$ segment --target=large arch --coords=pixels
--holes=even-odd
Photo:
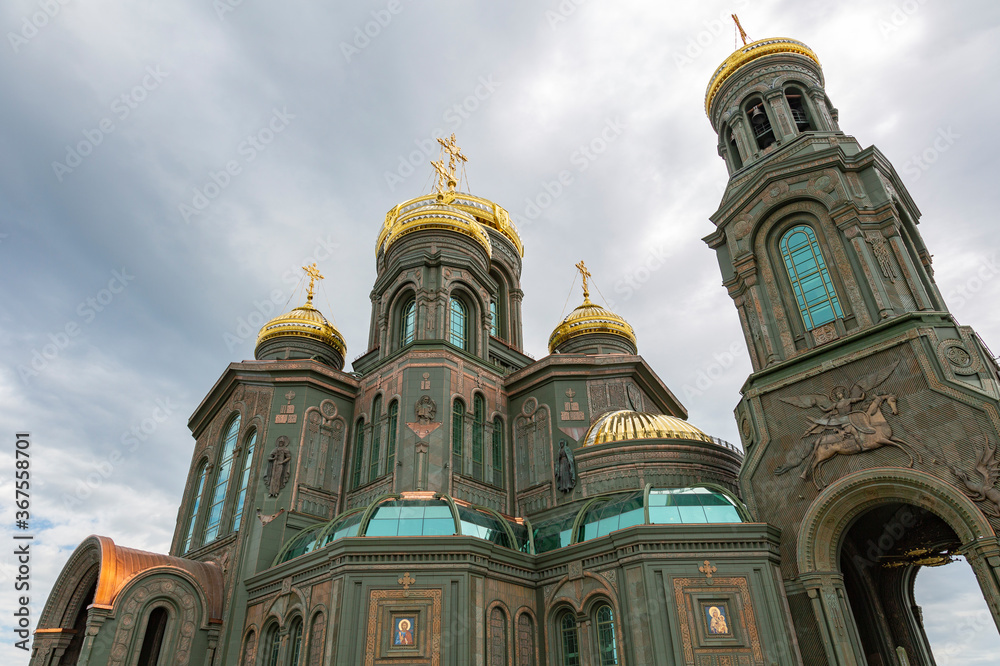
[[[926,472],[904,468],[874,468],[847,475],[824,489],[807,510],[800,525],[796,549],[799,578],[810,599],[818,633],[830,665],[858,665],[867,663],[856,614],[850,603],[841,557],[848,534],[854,524],[880,507],[896,504],[913,507],[931,514],[953,531],[960,545],[957,550],[972,566],[995,623],[1000,630],[1000,545],[993,527],[971,499],[954,486]],[[901,577],[901,581],[912,584],[912,578]]]

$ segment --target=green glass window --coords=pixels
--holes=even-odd
[[[357,487],[361,485],[361,481],[364,447],[364,423],[363,419],[359,419],[356,425],[355,438],[356,436],[352,476],[352,486]]]
[[[572,541],[572,527],[579,509],[578,506],[568,505],[563,507],[555,514],[533,524],[534,532],[534,541],[536,553],[542,553],[570,545]]]
[[[401,342],[402,346],[413,342],[415,338],[415,321],[416,305],[414,299],[410,299],[408,303],[404,306],[400,330]]]
[[[303,623],[301,618],[297,618],[290,632],[290,648],[291,652],[289,660],[289,666],[299,666],[300,661],[303,633]]]
[[[188,529],[180,552],[186,553],[193,545],[193,537],[199,512],[199,508],[206,481],[207,473],[207,463],[203,462],[200,466],[199,470],[196,476],[197,480],[197,484],[193,491],[195,493],[188,519]]]
[[[364,513],[364,510],[360,509],[352,513],[338,519],[329,529],[320,546],[324,547],[341,538],[357,536]]]
[[[491,336],[498,337],[499,321],[497,309],[497,305],[495,300],[491,300],[489,308],[491,316],[491,325],[490,332]]]
[[[680,489],[651,489],[649,496],[649,515],[651,524],[729,523],[742,522],[738,509],[728,497],[721,493],[705,488],[682,488]]]
[[[317,545],[317,538],[320,531],[325,525],[320,525],[305,529],[300,534],[293,538],[281,560],[283,562],[293,559],[316,549]]]
[[[456,399],[453,403],[452,418],[452,450],[454,459],[454,471],[461,474],[463,470],[462,460],[464,449],[464,405],[460,400]]]
[[[455,522],[450,507],[446,502],[438,500],[411,500],[407,501],[391,500],[378,505],[366,529],[364,536],[447,536],[456,534]]]
[[[503,422],[500,417],[496,417],[493,423],[492,446],[493,484],[499,487],[503,487],[504,482],[503,478],[504,472],[504,449]]]
[[[643,497],[641,492],[617,497],[606,501],[602,501],[591,505],[581,522],[577,541],[582,541],[605,536],[616,530],[636,525],[644,524],[644,518]]]
[[[240,425],[240,418],[238,414],[231,422],[226,432],[224,439],[223,449],[216,476],[203,542],[207,544],[217,538],[220,531],[223,510],[234,460],[235,445],[238,437]]]
[[[458,506],[462,534],[477,537],[489,541],[506,548],[516,549],[510,541],[508,534],[499,520],[492,514],[467,507]]]
[[[559,625],[562,651],[562,666],[580,666],[580,661],[579,642],[577,633],[576,622],[571,613],[567,612],[561,616]]]
[[[257,435],[255,430],[246,438],[243,468],[234,513],[233,526],[232,530],[237,531],[240,527],[251,470],[253,461],[253,457]]]
[[[462,302],[456,298],[452,298],[450,304],[450,343],[463,349],[467,349],[467,320],[466,309]]]
[[[844,316],[821,250],[817,241],[815,233],[811,227],[804,225],[798,225],[789,230],[781,239],[780,248],[790,282],[806,329],[810,330]]]
[[[474,413],[472,433],[472,474],[475,479],[479,480],[483,480],[483,456],[485,416],[485,401],[481,395],[477,394],[474,399]]]
[[[398,401],[393,401],[389,406],[387,422],[387,435],[386,474],[393,474],[394,472],[396,445],[398,421],[398,414],[399,408]]]
[[[375,480],[378,476],[378,468],[381,444],[381,414],[382,398],[379,394],[374,401],[372,411],[372,422],[373,426],[371,451],[369,468],[369,481]]]
[[[618,666],[618,661],[613,612],[610,605],[604,604],[597,609],[596,616],[596,625],[600,666]]]
[[[277,626],[273,626],[269,632],[268,637],[268,641],[265,654],[267,659],[266,666],[278,666],[278,662],[280,646],[280,640],[279,631]]]

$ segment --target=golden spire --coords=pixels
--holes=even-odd
[[[735,14],[731,14],[744,46],[747,45],[748,37],[741,25],[737,15]]]
[[[592,274],[587,269],[583,260],[574,266],[578,269],[582,277],[584,298],[585,302],[589,302],[589,293],[587,280]]]
[[[438,173],[437,192],[444,193],[446,183],[449,191],[454,192],[458,182],[456,175],[460,160],[464,164],[468,159],[462,154],[457,142],[456,136],[453,132],[448,139],[436,139],[442,148],[441,158],[435,162],[430,162]],[[448,165],[444,166],[444,156],[446,152],[448,156]]]
[[[310,278],[307,296],[307,304],[311,306],[314,294],[314,284],[317,279],[324,279],[324,277],[318,270],[317,265],[315,262],[310,265],[301,267]]]

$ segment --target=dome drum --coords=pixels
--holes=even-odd
[[[339,369],[343,368],[347,347],[342,335],[317,309],[311,306],[311,294],[308,302],[267,322],[260,330],[255,348],[255,359],[261,360],[314,359]]]
[[[637,353],[635,332],[625,319],[601,306],[592,303],[585,293],[584,303],[573,310],[556,328],[551,335],[548,344],[550,353],[579,353],[596,354],[617,353],[633,355]]]

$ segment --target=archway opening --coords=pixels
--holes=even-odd
[[[927,635],[938,666],[986,666],[994,664],[1000,651],[1000,636],[997,632],[992,617],[972,567],[960,556],[955,562],[946,566],[921,568],[915,580],[914,596],[922,614]]]
[[[863,653],[869,666],[879,666],[899,663],[898,650],[904,649],[910,666],[930,666],[943,664],[939,653],[937,662],[925,623],[928,618],[922,612],[915,595],[915,582],[919,571],[943,566],[955,560],[962,543],[952,527],[930,510],[902,502],[887,502],[863,512],[845,533],[840,549],[840,566]],[[975,580],[971,567],[967,573]],[[986,607],[979,591],[980,602]]]
[[[88,608],[93,602],[96,591],[97,583],[96,574],[94,580],[90,586],[82,601],[74,619],[72,628],[74,632],[73,636],[63,656],[63,663],[72,664],[76,664],[79,657],[86,631],[86,625],[88,613]]]

